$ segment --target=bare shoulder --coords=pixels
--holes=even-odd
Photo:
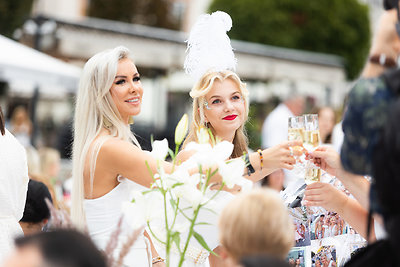
[[[181,150],[178,154],[176,158],[178,163],[178,164],[187,160],[197,151],[193,150]]]
[[[138,155],[143,154],[143,151],[132,143],[128,141],[123,140],[113,137],[112,137],[105,141],[101,147],[98,155],[112,162],[118,160],[123,159],[127,157],[135,157],[135,155]]]

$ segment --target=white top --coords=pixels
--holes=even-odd
[[[283,142],[288,140],[288,118],[294,115],[287,106],[283,103],[281,103],[268,115],[264,122],[262,129],[262,148],[268,148],[277,145]],[[298,178],[298,174],[293,171],[289,171],[284,169],[285,176],[284,185],[286,187],[293,182]]]
[[[4,136],[0,134],[0,263],[2,262],[6,254],[10,251],[13,246],[13,239],[18,235],[24,235],[18,221],[22,218],[26,200],[27,189],[29,180],[28,174],[26,154],[25,150],[23,147],[10,132],[6,128],[6,132]]]
[[[340,153],[341,148],[344,138],[344,133],[342,129],[342,121],[341,121],[334,126],[332,133],[332,144],[335,150],[339,153]]]
[[[130,194],[132,190],[137,190],[142,191],[148,189],[126,178],[119,178],[118,180],[120,183],[108,193],[96,199],[84,199],[84,207],[89,233],[92,239],[99,248],[104,250],[108,243],[111,235],[116,228],[122,213],[122,203],[130,200]],[[124,259],[124,265],[131,267],[132,266],[142,267],[151,266],[151,262],[149,262],[149,257],[147,248],[144,237],[141,234],[134,244],[129,253]],[[119,252],[127,238],[134,230],[129,223],[123,220],[118,245],[114,253],[114,259],[118,259]]]
[[[288,139],[288,118],[294,115],[284,103],[281,103],[268,115],[264,122],[262,129],[262,148],[268,148],[278,144]]]

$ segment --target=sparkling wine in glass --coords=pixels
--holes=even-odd
[[[314,151],[320,144],[320,138],[318,120],[318,114],[305,114],[304,117],[305,130],[304,139],[304,147],[310,152]],[[311,161],[307,161],[305,168],[305,183],[310,184],[317,181],[320,181],[321,175],[321,169],[317,166]]]
[[[295,116],[293,117],[289,117],[288,122],[288,140],[291,141],[297,140],[298,141],[304,142],[304,134],[305,130],[304,125],[304,117],[302,116]],[[297,175],[302,175],[304,168],[304,166],[302,162],[301,156],[294,156],[296,163],[294,166],[294,170]],[[292,150],[293,154],[298,155],[302,153],[303,151],[303,147],[301,146],[296,146],[289,148]]]
[[[304,135],[305,131],[304,122],[304,117],[302,116],[297,116],[293,117],[289,117],[288,122],[288,141],[292,141],[296,140],[304,142]],[[302,150],[302,146],[297,146],[292,148],[295,150]]]

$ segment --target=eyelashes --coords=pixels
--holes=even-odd
[[[120,85],[122,85],[126,83],[126,79],[119,79],[121,80],[117,80],[115,83],[115,84]],[[132,80],[133,82],[137,82],[141,80],[142,79],[138,76],[135,76]]]

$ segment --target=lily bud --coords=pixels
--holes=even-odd
[[[200,127],[196,133],[197,135],[198,143],[201,144],[209,144],[210,142],[210,136],[208,130],[204,127]]]
[[[188,115],[186,114],[184,114],[178,123],[176,128],[175,131],[175,144],[179,146],[183,141],[187,133],[188,129]]]

